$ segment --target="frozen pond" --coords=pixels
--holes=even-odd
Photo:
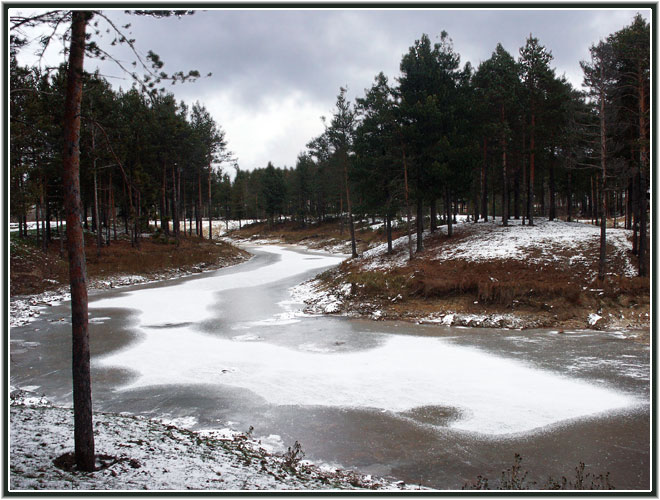
[[[520,453],[532,477],[537,469],[540,477],[569,475],[581,460],[593,473],[609,472],[616,488],[647,488],[649,483],[649,347],[625,340],[613,332],[569,332],[466,329],[330,317],[307,317],[291,298],[290,288],[342,260],[337,257],[270,246],[252,248],[255,258],[239,266],[189,278],[92,294],[90,300],[94,408],[104,411],[127,412],[168,419],[193,428],[254,428],[254,435],[279,452],[299,440],[308,459],[441,488],[457,488],[481,474],[497,480],[501,470],[511,465],[514,453]],[[11,384],[35,389],[59,404],[70,404],[70,328],[67,303],[49,309],[31,324],[11,330]]]

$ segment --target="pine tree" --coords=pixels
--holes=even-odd
[[[340,166],[340,170],[343,182],[344,191],[346,198],[351,245],[352,258],[358,257],[356,242],[352,208],[352,204],[349,180],[349,172],[351,169],[351,158],[353,143],[353,137],[355,126],[355,112],[346,98],[346,88],[340,87],[340,91],[337,97],[335,113],[332,118],[331,123],[327,130],[329,140],[334,150],[334,155]]]
[[[533,225],[534,199],[535,163],[537,152],[537,120],[544,102],[545,95],[544,90],[551,75],[549,64],[552,59],[552,55],[538,40],[530,34],[525,46],[520,49],[519,65],[526,94],[526,104],[530,119],[529,126],[529,169],[527,199],[527,215],[530,225]]]

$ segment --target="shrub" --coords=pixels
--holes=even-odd
[[[550,477],[540,486],[534,481],[527,480],[528,471],[521,469],[522,458],[517,452],[514,456],[514,464],[502,472],[500,481],[495,484],[495,488],[490,486],[488,478],[479,474],[472,484],[465,483],[462,490],[528,490],[532,489],[549,490],[610,490],[615,488],[609,481],[609,472],[597,476],[590,473],[585,473],[585,465],[582,461],[575,469],[575,480],[569,480],[564,476],[559,481]]]

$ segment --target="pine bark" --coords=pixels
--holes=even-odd
[[[211,214],[212,206],[211,187],[211,183],[212,173],[211,166],[209,166],[208,185],[208,210],[209,232],[209,240],[212,240],[212,219]]]
[[[645,83],[642,76],[642,70],[638,67],[637,75],[638,79],[637,83],[639,99],[640,157],[640,188],[639,192],[640,208],[640,226],[639,231],[640,239],[638,249],[638,276],[648,276],[647,253],[647,243],[646,239],[647,229],[647,210],[648,206],[646,193],[647,191],[646,172],[649,172],[649,141],[647,129],[648,125],[646,116],[648,112],[646,101],[646,90]]]
[[[600,229],[600,242],[599,255],[598,278],[601,281],[605,279],[606,267],[606,231],[607,209],[606,183],[607,169],[606,125],[605,114],[605,97],[604,92],[601,87],[600,100],[600,161],[601,165],[600,194],[601,198],[600,211],[601,220]],[[601,63],[601,77],[602,79],[604,69]]]
[[[422,252],[424,248],[423,243],[423,235],[424,225],[423,219],[424,215],[423,208],[423,201],[421,195],[421,190],[418,182],[418,190],[416,202],[416,231],[417,237],[416,248],[416,252]]]
[[[169,224],[167,216],[166,188],[167,184],[166,180],[167,176],[166,169],[166,165],[164,160],[161,160],[162,168],[161,196],[160,203],[161,226],[161,230],[164,235],[169,236],[170,233],[169,228]]]
[[[346,159],[344,159],[344,178],[346,195],[348,215],[349,219],[349,227],[351,242],[352,258],[357,258],[358,256],[356,245],[355,231],[352,210],[350,192],[348,180],[348,163]]]
[[[73,11],[64,119],[63,185],[67,224],[67,244],[71,290],[72,332],[72,361],[75,457],[78,470],[91,471],[95,470],[94,455],[94,438],[93,434],[90,359],[88,324],[88,306],[87,281],[81,211],[80,184],[79,168],[80,164],[80,118],[82,94],[82,81],[86,25],[89,14],[84,11]]]
[[[483,143],[483,162],[481,168],[481,214],[484,220],[484,221],[488,221],[487,194],[487,140],[484,136]]]
[[[387,248],[387,254],[390,255],[393,253],[392,232],[392,226],[391,222],[392,220],[392,216],[388,213],[386,216],[386,226]]]
[[[532,109],[531,119],[530,138],[530,162],[528,182],[528,198],[527,209],[528,223],[531,227],[535,224],[533,222],[534,200],[534,185],[535,163],[535,114]]]
[[[437,230],[437,199],[433,198],[430,203],[430,232],[433,233]]]
[[[504,130],[502,130],[500,139],[502,152],[502,226],[508,226],[509,212],[508,187],[507,157],[506,144],[506,138]],[[502,123],[503,125],[505,120],[504,109],[504,105],[501,108],[501,117]]]
[[[407,235],[408,239],[409,259],[411,261],[414,257],[412,239],[411,208],[409,199],[408,172],[405,152],[405,148],[402,153],[403,162],[404,170],[404,176],[405,198],[407,217]]]

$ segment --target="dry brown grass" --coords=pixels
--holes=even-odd
[[[345,222],[343,228],[339,220],[331,220],[318,223],[308,223],[304,227],[299,223],[290,221],[274,222],[271,226],[266,222],[261,222],[248,225],[239,230],[232,232],[232,236],[248,239],[254,237],[266,239],[275,239],[290,244],[302,244],[311,248],[320,248],[326,245],[350,241],[350,234],[348,226]],[[386,235],[382,226],[375,230],[368,229],[369,223],[365,222],[361,224],[356,222],[356,243],[360,253],[366,250],[375,243],[386,243]],[[403,236],[404,230],[393,230],[393,239]]]
[[[166,241],[161,239],[145,238],[141,240],[139,248],[132,247],[128,239],[119,239],[102,248],[98,255],[94,236],[87,234],[85,242],[88,279],[100,279],[117,275],[138,275],[147,276],[173,269],[189,270],[196,266],[208,267],[216,265],[221,261],[228,261],[245,252],[224,242],[211,242],[194,237],[182,238],[178,249],[174,240]],[[60,255],[60,245],[59,240],[52,241],[46,253],[37,248],[33,239],[22,240],[12,238],[10,257],[10,292],[12,296],[38,293],[48,290],[56,289],[68,283],[68,266],[66,254]]]
[[[581,255],[597,255],[597,247],[587,243],[578,249],[557,248],[552,251],[553,259],[543,258],[543,252],[530,252],[530,261],[503,259],[480,262],[471,262],[457,258],[449,260],[432,260],[470,233],[471,227],[451,238],[441,234],[432,235],[425,239],[426,250],[404,266],[375,271],[364,270],[362,260],[348,261],[342,264],[337,271],[328,273],[323,279],[330,287],[339,287],[348,282],[354,285],[345,309],[361,311],[361,304],[374,304],[390,318],[422,318],[447,312],[453,312],[478,315],[512,313],[538,325],[584,328],[589,314],[597,312],[607,317],[609,324],[644,328],[648,321],[650,297],[650,282],[648,278],[625,277],[623,271],[627,260],[608,245],[608,276],[602,283],[597,280],[597,261],[577,258]]]
[[[479,263],[456,261],[438,263],[420,259],[415,268],[415,276],[410,291],[410,295],[428,298],[441,298],[455,294],[467,294],[484,303],[493,303],[508,306],[515,300],[522,301],[551,299],[561,297],[574,301],[580,301],[580,288],[572,277],[555,269],[546,268],[540,273],[536,267],[518,261],[504,260]]]

